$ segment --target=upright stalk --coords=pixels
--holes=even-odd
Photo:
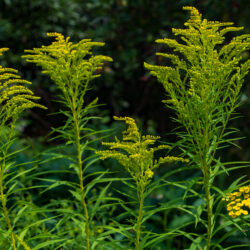
[[[210,172],[206,163],[205,162],[204,169],[204,180],[205,190],[205,194],[207,209],[207,237],[206,242],[207,242],[206,246],[206,250],[209,250],[210,248],[211,239],[212,235],[212,206],[211,202],[210,185],[209,181],[210,177]]]
[[[211,145],[209,145],[210,143],[208,137],[209,137],[209,133],[211,130],[209,124],[211,124],[211,120],[209,118],[209,111],[207,101],[206,103],[206,99],[204,103],[205,115],[205,127],[203,135],[202,147],[203,153],[203,159],[201,159],[202,165],[203,174],[205,190],[205,197],[207,208],[207,231],[206,246],[206,250],[209,250],[212,236],[212,207],[211,200],[210,187],[210,183],[211,171],[210,166],[207,161],[207,157],[208,151]]]
[[[81,195],[81,199],[84,210],[85,220],[85,228],[86,240],[86,244],[87,250],[91,249],[90,248],[90,242],[89,237],[90,239],[89,220],[89,216],[86,201],[84,191],[83,172],[82,160],[81,149],[80,136],[79,121],[77,117],[77,113],[74,107],[75,107],[74,102],[73,103],[73,107],[72,111],[74,120],[76,136],[77,157],[78,161],[79,173],[80,185]]]
[[[139,205],[139,210],[137,219],[136,230],[136,250],[139,250],[140,248],[140,238],[141,232],[142,216],[143,211],[144,195],[144,188],[145,190],[144,186],[141,186],[141,184],[138,191]]]
[[[8,227],[8,228],[11,233],[11,239],[13,248],[14,250],[18,249],[16,247],[15,237],[13,232],[13,228],[10,220],[8,210],[6,204],[5,196],[4,192],[3,179],[4,171],[6,163],[5,161],[6,155],[8,151],[9,147],[9,145],[8,143],[4,153],[2,166],[0,168],[0,197],[3,209],[3,211]],[[13,130],[11,129],[7,140],[9,141],[13,134]]]
[[[2,166],[0,170],[0,193],[1,201],[3,209],[4,215],[8,226],[8,230],[9,229],[11,233],[11,237],[13,248],[15,250],[17,249],[16,246],[14,233],[11,231],[13,230],[10,219],[9,220],[8,210],[7,210],[4,192],[3,181],[3,172],[4,167]]]

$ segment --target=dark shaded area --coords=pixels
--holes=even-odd
[[[12,67],[18,67],[25,78],[33,82],[36,94],[42,96],[42,102],[49,108],[48,112],[31,111],[32,126],[25,133],[35,136],[44,135],[49,131],[51,126],[57,126],[58,122],[46,117],[46,113],[54,113],[58,108],[52,101],[55,97],[56,89],[52,82],[46,77],[41,75],[39,69],[32,65],[26,63],[20,57],[25,49],[29,49],[49,43],[45,33],[55,31],[71,37],[72,41],[76,42],[83,38],[91,38],[96,41],[104,41],[107,45],[99,52],[111,56],[115,62],[106,66],[102,77],[93,83],[93,95],[100,97],[100,102],[106,104],[106,109],[110,111],[110,115],[128,115],[142,119],[143,124],[147,127],[147,121],[152,120],[156,130],[161,134],[171,131],[176,125],[170,121],[171,112],[165,108],[161,101],[164,97],[163,87],[148,75],[143,66],[144,61],[159,64],[163,63],[153,55],[162,48],[154,43],[155,39],[165,37],[171,37],[171,27],[182,27],[189,14],[181,10],[183,5],[193,5],[199,9],[208,20],[232,21],[238,26],[245,25],[245,33],[249,32],[248,18],[249,14],[249,5],[247,0],[241,0],[213,1],[209,0],[197,1],[170,1],[160,0],[156,1],[144,0],[137,1],[121,0],[90,0],[86,1],[70,0],[38,0],[34,1],[22,0],[5,0],[0,3],[1,12],[0,17],[0,41],[2,47],[8,47],[12,50],[2,58],[2,63]],[[247,130],[249,124],[241,123],[243,132]],[[242,105],[243,114],[248,116],[244,111],[249,109]],[[249,90],[245,89],[245,96],[248,96]],[[249,103],[247,98],[245,102]]]

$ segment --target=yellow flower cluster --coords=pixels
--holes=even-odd
[[[0,57],[4,52],[10,50],[7,48],[0,48]]]
[[[85,94],[89,89],[88,84],[93,79],[100,76],[98,73],[103,66],[105,62],[109,62],[113,60],[110,57],[101,55],[93,55],[91,49],[95,46],[102,46],[105,44],[101,42],[94,42],[90,39],[84,39],[75,44],[69,41],[71,37],[65,37],[59,33],[54,32],[52,33],[47,33],[48,36],[54,38],[54,41],[49,45],[24,51],[29,54],[23,56],[26,60],[28,62],[34,63],[42,68],[42,73],[49,75],[52,80],[53,80],[63,93],[63,100],[66,100],[64,104],[71,109],[76,107],[79,108],[83,106],[85,102],[84,99]],[[77,99],[77,105],[72,103],[72,99],[74,103]]]
[[[33,101],[40,99],[39,97],[35,96],[33,92],[23,84],[30,84],[32,83],[23,79],[17,74],[19,72],[15,69],[2,67],[0,64],[0,103],[1,107],[0,112],[0,126],[4,126],[7,122],[11,121],[13,125],[23,110],[35,107],[46,109],[47,108]],[[9,49],[7,48],[0,48],[0,56]]]
[[[54,81],[64,90],[65,86],[65,80],[68,88],[76,87],[78,86],[72,86],[73,83],[77,84],[80,82],[85,82],[89,80],[99,76],[98,74],[94,74],[97,70],[102,68],[104,61],[112,61],[111,57],[100,55],[92,56],[91,48],[94,46],[104,46],[104,43],[100,42],[92,42],[91,39],[82,39],[79,43],[75,44],[69,41],[71,37],[65,37],[59,33],[53,32],[51,33],[47,33],[47,36],[52,37],[56,40],[49,45],[39,48],[35,48],[32,50],[25,50],[28,54],[22,57],[28,62],[35,63],[43,68],[42,73],[49,74]],[[70,82],[68,78],[72,80]],[[88,59],[84,57],[89,57]]]
[[[171,147],[167,145],[162,145],[155,147],[149,147],[149,145],[153,145],[161,137],[157,136],[147,135],[143,136],[141,135],[137,126],[134,119],[129,117],[114,117],[115,120],[125,121],[128,126],[127,130],[123,131],[123,137],[121,141],[115,138],[115,142],[104,142],[103,145],[109,146],[109,150],[97,151],[96,153],[100,155],[101,159],[112,158],[117,160],[130,174],[137,183],[144,183],[146,185],[154,175],[153,169],[157,168],[160,164],[167,163],[171,163],[177,161],[188,162],[182,158],[170,156],[162,157],[161,156],[158,160],[154,160],[154,152],[159,150],[166,149],[170,149]]]
[[[149,169],[145,171],[145,176],[149,177],[147,178],[152,178],[154,174],[155,173],[151,170]]]
[[[240,64],[242,52],[249,50],[249,35],[245,35],[239,36],[231,40],[228,44],[221,46],[225,39],[225,34],[232,31],[240,31],[243,27],[232,27],[233,23],[229,22],[224,23],[203,19],[196,7],[186,6],[183,9],[190,12],[191,16],[185,24],[186,28],[173,28],[172,32],[175,36],[179,36],[181,39],[175,39],[165,38],[156,40],[156,43],[161,43],[166,45],[170,49],[178,53],[156,53],[158,56],[165,57],[171,62],[172,66],[157,66],[146,63],[144,64],[152,76],[156,76],[158,80],[166,90],[169,102],[178,113],[177,113],[182,123],[190,124],[189,117],[184,114],[196,114],[193,110],[199,110],[194,120],[201,119],[207,115],[202,112],[209,104],[209,109],[217,110],[221,100],[234,100],[238,95],[243,82],[236,79],[241,79],[247,74],[249,67],[249,61]],[[216,49],[219,44],[222,50]],[[230,97],[225,99],[225,93]],[[210,98],[216,98],[212,103]],[[226,78],[230,74],[230,81]],[[224,89],[230,89],[226,92],[223,92]],[[239,65],[241,69],[235,70]]]
[[[183,9],[184,10],[190,11],[191,16],[189,20],[183,25],[187,26],[196,25],[201,23],[202,19],[202,16],[196,8],[191,6],[184,6]]]
[[[222,199],[228,201],[227,208],[228,213],[231,217],[235,218],[238,216],[242,215],[246,215],[250,212],[247,211],[250,209],[250,185],[246,186],[244,186],[240,188],[237,192],[234,192],[230,194],[227,194],[227,197]]]

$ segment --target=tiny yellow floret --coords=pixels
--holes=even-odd
[[[146,170],[145,174],[148,178],[152,178],[154,174],[155,173],[151,170]]]

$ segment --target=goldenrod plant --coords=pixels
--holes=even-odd
[[[143,249],[146,245],[146,238],[143,232],[142,227],[143,222],[150,218],[149,214],[144,212],[144,200],[149,193],[148,191],[150,182],[153,180],[154,172],[161,164],[168,163],[173,163],[178,161],[183,162],[187,162],[189,161],[179,157],[169,156],[160,157],[157,161],[154,156],[155,151],[171,148],[167,145],[161,145],[154,147],[153,146],[160,138],[159,136],[145,135],[141,135],[134,119],[130,117],[114,117],[115,120],[124,121],[128,126],[127,130],[123,131],[122,141],[115,137],[115,142],[103,142],[102,144],[109,147],[109,150],[96,151],[97,154],[100,155],[102,160],[109,158],[113,158],[119,162],[131,176],[136,184],[138,208],[138,214],[136,214],[136,221],[134,224],[133,229],[135,232],[135,237],[134,241],[136,250]]]
[[[90,186],[93,186],[93,180],[88,187],[83,181],[88,177],[83,174],[90,165],[90,158],[84,153],[88,149],[92,140],[88,136],[93,136],[98,132],[86,126],[90,119],[95,118],[90,116],[89,112],[97,106],[97,98],[90,103],[86,103],[85,97],[86,93],[90,88],[90,81],[100,76],[99,72],[105,62],[113,61],[110,57],[101,55],[93,55],[91,51],[92,47],[97,46],[103,46],[104,43],[91,41],[91,39],[84,39],[75,44],[69,41],[71,37],[65,37],[61,34],[57,33],[48,33],[47,35],[56,39],[50,45],[39,48],[35,48],[31,50],[26,50],[27,55],[23,56],[28,62],[34,63],[42,68],[44,74],[48,74],[60,90],[60,101],[63,105],[63,109],[59,112],[67,117],[64,127],[54,129],[66,143],[68,146],[73,145],[76,154],[68,156],[71,163],[70,165],[75,171],[79,178],[79,185],[67,181],[63,184],[75,189],[70,191],[75,198],[80,201],[83,209],[84,221],[77,221],[79,232],[83,229],[83,237],[81,243],[74,242],[73,249],[91,249],[91,230],[90,228],[94,215],[89,213],[86,195],[89,190]],[[76,215],[75,222],[80,216]],[[61,157],[68,157],[63,154]],[[95,236],[92,240],[95,241]]]
[[[178,36],[176,39],[166,38],[156,40],[156,42],[167,46],[169,50],[173,50],[174,53],[157,53],[157,55],[168,60],[168,66],[156,66],[145,63],[145,67],[150,71],[151,75],[156,76],[159,82],[163,84],[166,92],[167,100],[163,101],[177,114],[175,120],[185,128],[185,131],[179,132],[184,157],[189,157],[193,164],[199,168],[202,174],[202,178],[197,178],[196,184],[200,183],[204,193],[205,206],[201,205],[197,209],[199,221],[206,228],[206,234],[195,237],[190,237],[193,243],[190,249],[222,249],[221,241],[231,235],[232,231],[228,233],[222,240],[214,241],[213,237],[222,230],[224,230],[224,226],[218,225],[222,215],[217,209],[223,193],[214,183],[215,178],[219,175],[228,172],[236,167],[226,168],[230,163],[222,163],[216,153],[219,149],[223,148],[229,144],[233,144],[234,139],[228,137],[236,130],[227,130],[227,125],[239,104],[238,100],[240,95],[241,88],[250,66],[250,60],[245,60],[244,56],[244,52],[248,51],[250,46],[250,34],[245,34],[234,37],[229,43],[224,44],[225,36],[228,32],[242,31],[244,27],[232,27],[233,23],[229,22],[208,21],[207,19],[203,19],[202,16],[196,8],[187,6],[182,9],[189,11],[191,15],[190,19],[183,25],[187,28],[180,29],[172,28],[173,35]],[[202,214],[206,214],[206,219],[204,220]]]
[[[20,244],[26,244],[19,236],[14,225],[18,221],[18,217],[16,217],[14,222],[10,219],[14,217],[10,215],[16,207],[10,206],[8,203],[11,197],[18,192],[19,185],[18,178],[28,172],[26,171],[18,172],[17,168],[20,167],[15,162],[14,158],[15,154],[20,153],[20,150],[15,152],[10,152],[10,148],[15,141],[15,133],[16,123],[18,119],[25,110],[36,107],[45,109],[45,107],[35,102],[40,98],[34,95],[34,94],[26,85],[32,83],[23,79],[17,74],[17,70],[0,66],[0,182],[1,216],[3,216],[0,220],[0,249],[9,249],[8,241],[11,240],[12,249],[16,250],[19,244],[17,243],[16,239],[22,243]],[[0,48],[0,56],[9,49],[7,48]],[[21,211],[19,211],[19,215],[21,215]],[[29,249],[27,245],[26,249]],[[5,223],[3,220],[4,217]]]

